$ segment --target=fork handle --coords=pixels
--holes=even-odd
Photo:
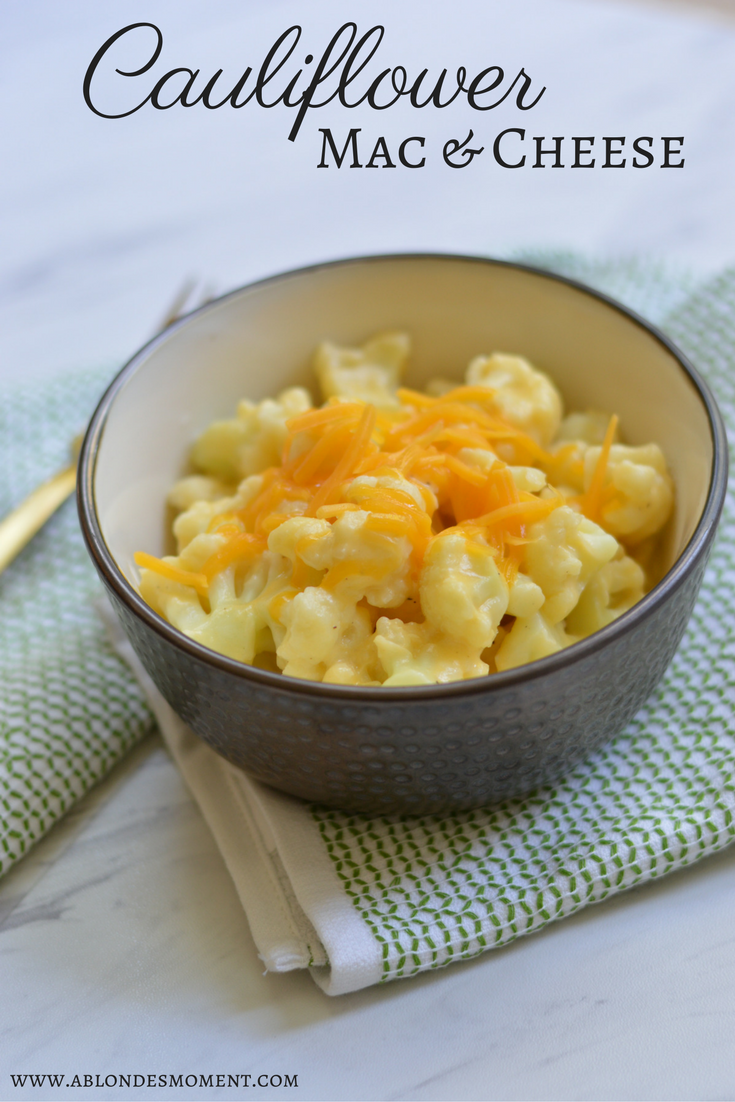
[[[60,472],[37,488],[15,509],[0,522],[0,573],[5,569],[45,523],[53,513],[74,490],[76,482],[76,463]]]

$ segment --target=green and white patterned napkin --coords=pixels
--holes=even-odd
[[[735,840],[735,641],[735,504],[731,491],[695,614],[662,686],[623,733],[558,784],[520,800],[450,817],[370,819],[309,806],[261,786],[221,760],[180,723],[138,670],[174,756],[212,828],[246,910],[258,949],[270,970],[308,967],[326,992],[337,994],[471,957],[626,888],[696,861]],[[0,581],[5,611],[0,652],[4,676],[0,769],[2,870],[16,857],[151,724],[149,713],[118,659],[104,645],[85,599],[94,586],[69,506]],[[713,386],[732,438],[735,433],[735,270],[700,287],[644,263],[597,264],[561,254],[526,258],[597,285],[663,326],[685,350]],[[9,450],[17,469],[7,505],[32,486],[41,454],[53,470],[76,426],[67,418],[91,396],[95,381],[87,376],[68,391],[60,384],[39,403],[10,394],[4,409],[16,443]]]
[[[0,875],[4,874],[41,836],[155,724],[153,718],[129,669],[114,651],[91,604],[98,584],[81,538],[74,500],[69,500],[0,577]],[[71,438],[82,430],[111,374],[110,369],[58,378],[49,383],[11,387],[0,393],[0,517],[20,503],[38,484],[69,463]]]

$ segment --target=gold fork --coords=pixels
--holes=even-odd
[[[72,441],[73,460],[71,464],[32,491],[29,496],[0,522],[0,573],[6,568],[75,489],[77,469],[77,460],[83,437],[82,433]],[[211,289],[205,287],[193,302],[193,296],[196,286],[195,280],[187,279],[177,292],[155,332],[161,332],[186,312],[187,302],[190,310],[212,299]]]

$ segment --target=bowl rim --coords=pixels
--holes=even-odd
[[[674,591],[682,585],[711,544],[725,502],[728,467],[728,447],[725,427],[711,389],[678,346],[654,325],[617,300],[573,278],[531,264],[485,256],[429,251],[373,254],[332,259],[280,272],[242,285],[182,316],[139,348],[114,377],[100,399],[88,425],[80,453],[77,486],[77,502],[81,529],[90,555],[102,579],[121,602],[160,637],[188,655],[234,677],[282,692],[322,697],[326,703],[414,703],[511,689],[527,681],[536,681],[585,661],[604,647],[622,639],[642,621],[653,615]],[[96,508],[95,481],[97,461],[107,419],[118,393],[154,350],[174,332],[228,300],[261,287],[329,269],[383,262],[447,261],[486,265],[514,270],[562,284],[603,303],[646,332],[673,356],[693,387],[706,412],[712,447],[712,467],[707,495],[700,519],[686,546],[664,577],[637,603],[610,624],[554,654],[507,671],[461,681],[422,686],[350,686],[304,680],[250,666],[208,648],[190,639],[152,610],[125,577],[105,541]]]

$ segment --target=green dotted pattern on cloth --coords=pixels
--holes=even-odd
[[[491,808],[445,817],[370,819],[315,807],[311,811],[345,890],[383,948],[383,982],[443,965],[507,943],[609,895],[678,869],[718,850],[735,839],[735,632],[735,504],[731,487],[695,614],[661,687],[621,735],[578,767],[561,783]],[[694,293],[692,281],[671,279],[666,272],[638,262],[598,264],[559,254],[521,258],[595,285],[660,324],[685,351],[712,386],[727,425],[731,451],[735,454],[735,270]]]
[[[100,588],[79,531],[75,502],[69,499],[0,578],[0,876],[4,873],[139,739],[155,725],[141,691],[124,662],[113,652],[92,603]],[[5,515],[40,483],[70,462],[70,439],[82,429],[111,373],[93,371],[66,376],[41,385],[6,388],[0,398],[0,516]]]

